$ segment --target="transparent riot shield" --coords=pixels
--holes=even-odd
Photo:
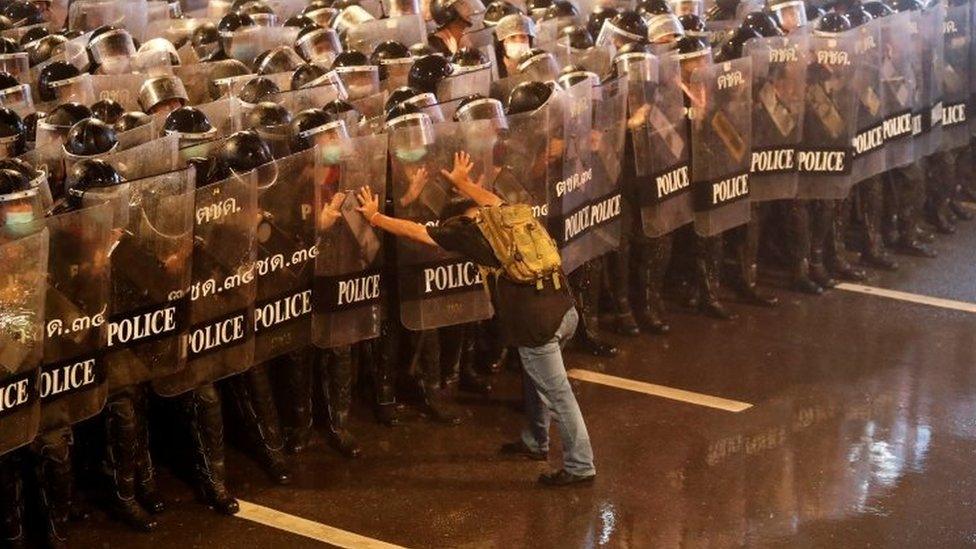
[[[456,70],[454,74],[438,83],[436,93],[437,99],[442,102],[446,102],[476,94],[488,96],[492,82],[490,67],[486,67],[461,72]]]
[[[551,195],[555,187],[549,185],[562,177],[562,152],[564,148],[562,137],[548,130],[555,124],[550,120],[561,118],[561,111],[551,102],[536,110],[508,116],[508,128],[496,133],[498,137],[494,141],[491,176],[487,179],[493,192],[509,204],[529,204],[533,209],[533,214],[543,219],[549,218]]]
[[[397,270],[401,321],[408,330],[426,330],[490,318],[492,310],[477,266],[460,255],[406,239],[396,239]],[[459,143],[474,140],[464,135],[469,132],[484,132],[488,139],[490,126],[486,124],[458,123],[444,123],[430,126],[395,129],[389,132],[389,147],[391,152],[393,201],[396,216],[427,225],[436,225],[444,221],[445,210],[460,197],[440,174],[441,169],[451,169],[454,154],[460,150]]]
[[[383,236],[367,222],[357,210],[356,192],[364,186],[369,187],[383,205],[385,200],[387,167],[387,135],[368,135],[354,138],[343,145],[338,155],[323,149],[317,149],[315,171],[315,215],[319,256],[315,260],[313,331],[312,337],[315,345],[321,348],[332,348],[378,337],[384,312],[382,308],[385,293],[395,281],[383,281]]]
[[[10,74],[22,82],[28,81],[31,75],[29,61],[29,55],[25,52],[0,54],[0,71]]]
[[[931,155],[941,149],[942,133],[942,84],[944,60],[943,56],[944,44],[944,10],[940,4],[917,13],[917,24],[919,28],[919,44],[921,60],[921,79],[919,87],[920,104],[916,107],[916,116],[919,118],[917,132],[915,136],[915,153],[916,159]]]
[[[620,220],[621,204],[621,182],[626,136],[628,85],[627,77],[622,77],[604,82],[593,88],[593,121],[590,139],[592,155],[593,178],[589,186],[590,203],[589,226],[586,236],[592,241],[589,247],[591,257],[598,257],[619,247],[622,229]]]
[[[257,214],[257,185],[255,172],[232,177],[196,190],[194,208],[194,238],[191,281],[186,291],[190,304],[186,367],[178,373],[152,381],[157,394],[172,396],[244,371],[252,366],[254,351],[254,306],[256,291],[255,253],[255,235]]]
[[[245,64],[250,67],[256,56],[263,52],[278,46],[292,46],[300,30],[298,27],[281,27],[247,26],[235,31],[222,40],[224,49],[228,56]]]
[[[916,83],[921,75],[921,68],[917,37],[918,30],[917,23],[909,12],[901,12],[880,19],[883,54],[880,70],[882,85],[882,97],[886,111],[884,125],[886,168],[891,169],[903,167],[913,162],[912,116],[916,102]]]
[[[752,106],[752,150],[750,170],[750,199],[755,202],[795,198],[797,191],[798,176],[795,163],[796,149],[802,135],[804,96],[808,55],[807,34],[798,33],[790,36],[749,40],[745,46],[745,53],[753,61]]]
[[[345,36],[346,48],[370,55],[377,45],[385,41],[396,41],[402,44],[409,45],[425,42],[427,33],[425,24],[419,15],[405,15],[405,16],[365,21],[349,28]]]
[[[73,30],[90,31],[104,25],[110,25],[127,29],[137,40],[142,40],[148,21],[148,4],[144,2],[118,2],[110,0],[73,0],[68,7],[67,28]]]
[[[225,75],[238,70],[248,70],[235,59],[182,65],[174,67],[174,74],[180,78],[184,85],[190,106],[209,102],[213,99],[211,95],[211,89],[215,74],[221,74]]]
[[[361,99],[381,93],[379,78],[379,66],[368,65],[370,66],[361,66],[339,67],[333,70],[341,79],[347,92],[349,100],[354,100]]]
[[[590,200],[590,187],[593,177],[592,158],[593,82],[586,80],[572,86],[558,96],[560,120],[550,119],[550,126],[554,131],[550,134],[562,138],[562,161],[558,180],[552,182],[549,206],[550,215],[549,220],[550,231],[560,248],[563,269],[568,274],[593,257],[591,240],[587,235],[594,221]]]
[[[37,434],[40,420],[39,369],[43,354],[45,329],[45,299],[48,258],[48,232],[34,227],[31,234],[15,239],[12,235],[0,234],[0,260],[5,266],[0,294],[0,397],[0,455],[29,443]]]
[[[107,349],[105,354],[109,391],[173,374],[184,367],[189,306],[185,291],[190,282],[193,220],[194,176],[192,167],[124,183],[126,200],[124,222],[116,224],[118,240],[111,253],[111,303],[109,311]]]
[[[695,210],[695,232],[702,236],[713,236],[748,222],[750,218],[749,187],[749,171],[751,163],[751,59],[743,58],[734,61],[712,64],[695,71],[686,90],[691,110],[692,174],[692,191]]]
[[[857,66],[855,51],[858,35],[855,29],[844,33],[829,36],[811,35],[810,40],[810,57],[807,75],[803,128],[803,139],[797,151],[797,165],[799,173],[798,199],[839,199],[847,196],[853,183],[851,172],[852,140],[855,133],[855,109],[856,93],[852,86]]]
[[[596,46],[583,50],[571,48],[568,44],[557,43],[552,50],[561,66],[573,65],[594,73],[598,75],[606,75],[613,63],[615,51],[612,45]]]
[[[310,108],[321,108],[330,102],[337,99],[341,99],[340,93],[343,89],[331,84],[325,84],[317,86],[304,88],[280,93],[274,96],[269,100],[284,107],[290,112],[294,114]]]
[[[881,43],[881,20],[875,20],[856,28],[855,57],[858,66],[854,76],[855,99],[854,103],[855,131],[852,142],[852,183],[854,184],[882,173],[885,169],[886,159],[884,145],[884,104],[882,94],[880,69],[883,61],[883,49]]]
[[[139,90],[146,79],[146,75],[136,74],[115,74],[111,75],[91,75],[92,88],[95,101],[106,99],[118,102],[128,111],[142,111],[138,101]]]
[[[497,80],[499,77],[495,47],[495,40],[494,27],[487,26],[485,27],[465,32],[459,40],[459,47],[466,47],[478,49],[490,63],[491,67],[492,80]],[[426,43],[426,36],[424,41]]]
[[[50,235],[44,353],[39,387],[41,402],[41,431],[68,426],[91,417],[100,412],[106,400],[108,387],[103,353],[107,343],[111,264],[110,253],[117,238],[113,230],[113,209],[110,203],[101,204],[44,219]]]
[[[50,87],[54,94],[55,98],[51,103],[55,105],[70,102],[77,102],[85,105],[89,105],[95,101],[95,95],[90,74],[81,74],[74,77],[56,81],[51,83]]]
[[[967,106],[970,96],[970,73],[972,69],[972,59],[970,55],[971,29],[970,2],[959,5],[949,6],[946,11],[944,30],[944,61],[942,107],[942,150],[951,150],[967,145],[970,139],[970,135],[967,118]]]
[[[256,259],[257,289],[254,322],[255,335],[254,362],[261,363],[280,355],[305,347],[310,340],[312,305],[312,279],[317,250],[315,243],[313,199],[314,185],[315,151],[311,149],[276,160],[278,176],[273,182],[258,189],[258,221],[256,231],[257,253]]]
[[[659,58],[637,58],[618,61],[618,67],[628,74],[628,133],[632,146],[627,156],[633,159],[633,173],[628,172],[628,184],[636,185],[636,195],[640,204],[643,230],[648,237],[658,237],[669,233],[691,222],[693,218],[689,169],[691,149],[687,116],[680,84],[680,67],[678,59],[673,54]]]
[[[172,134],[140,144],[124,150],[106,154],[102,159],[111,164],[125,180],[135,180],[172,171],[179,167],[179,136]]]
[[[386,95],[383,91],[374,94],[359,98],[349,97],[348,102],[352,104],[360,114],[367,118],[372,118],[382,116],[384,112],[384,107],[386,99]],[[353,129],[350,127],[350,131]]]

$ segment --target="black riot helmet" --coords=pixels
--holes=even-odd
[[[113,150],[118,145],[118,137],[112,126],[96,118],[86,118],[73,125],[67,135],[64,145],[64,150],[69,154],[76,156],[94,156],[107,153]]]
[[[264,76],[259,76],[247,81],[242,87],[237,97],[243,102],[250,104],[255,104],[269,99],[274,95],[281,91],[274,81]]]
[[[64,46],[68,39],[61,35],[55,34],[50,34],[38,40],[25,45],[24,50],[28,55],[29,65],[33,67],[42,63],[48,60]],[[0,39],[0,44],[3,44],[6,39]]]
[[[0,71],[0,91],[5,90],[12,88],[19,87],[21,84],[14,76],[7,72]]]
[[[310,64],[302,64],[295,69],[291,78],[291,90],[298,90],[312,83],[326,75],[330,71],[320,65]]]
[[[457,67],[472,69],[481,68],[486,66],[491,62],[481,50],[470,47],[460,47],[451,58],[451,62]]]
[[[245,64],[235,59],[226,59],[216,65],[210,73],[209,80],[207,84],[208,94],[212,100],[217,100],[226,95],[228,90],[224,87],[222,81],[236,77],[252,74]]]
[[[86,50],[91,68],[96,68],[110,56],[130,56],[136,53],[135,45],[132,37],[128,31],[122,28],[109,25],[104,25],[95,29],[89,37]]]
[[[402,43],[392,40],[389,40],[378,43],[373,50],[369,58],[369,64],[382,66],[383,61],[388,61],[396,59],[403,59],[411,57],[409,49]]]
[[[453,120],[457,122],[465,122],[479,120],[491,120],[496,122],[495,126],[498,128],[507,128],[507,121],[503,105],[497,99],[486,97],[480,94],[475,94],[464,97],[459,103],[453,115]]]
[[[844,13],[854,28],[867,24],[874,18],[872,16],[859,2],[846,9]]]
[[[728,38],[724,41],[715,57],[715,62],[726,62],[741,58],[743,55],[743,48],[746,41],[753,38],[758,38],[762,36],[753,26],[747,26],[744,22],[741,26],[735,29]]]
[[[124,107],[119,103],[111,99],[103,99],[91,105],[92,116],[108,124],[114,124],[125,112]]]
[[[29,43],[42,38],[50,34],[47,28],[43,26],[37,26],[26,31],[20,38],[19,43],[23,46]]]
[[[274,102],[265,101],[257,104],[246,114],[245,126],[251,128],[280,126],[291,122],[291,115],[287,108]]]
[[[430,4],[430,12],[433,20],[438,28],[442,28],[455,21],[461,20],[469,25],[473,23],[473,15],[484,14],[485,8],[480,0],[432,0]]]
[[[636,7],[638,13],[648,18],[658,15],[672,14],[673,10],[667,0],[638,0]]]
[[[428,44],[422,42],[418,42],[411,45],[408,49],[412,57],[416,58],[423,57],[429,55],[438,54],[438,52]]]
[[[304,14],[295,14],[285,21],[283,26],[288,27],[306,28],[311,27],[318,26],[315,20]]]
[[[22,27],[41,24],[45,22],[43,12],[32,2],[25,0],[15,0],[6,4],[2,11],[2,15],[8,19],[16,27]]]
[[[707,41],[699,37],[689,36],[686,35],[678,39],[674,46],[680,61],[683,61],[703,56],[710,53],[710,47]]]
[[[921,11],[925,6],[918,0],[888,0],[888,5],[896,12]]]
[[[317,24],[324,27],[328,27],[334,18],[338,10],[334,8],[332,0],[312,0],[302,9],[302,14],[307,16],[314,20]]]
[[[541,20],[545,21],[563,18],[577,18],[580,14],[579,10],[574,4],[568,0],[555,0],[547,9]]]
[[[11,170],[18,172],[25,177],[28,182],[33,181],[43,175],[43,173],[28,162],[20,158],[11,157],[11,158],[0,159],[0,169]],[[1,191],[0,191],[0,195],[7,194]]]
[[[862,4],[863,9],[869,13],[875,19],[891,15],[895,13],[893,9],[879,0],[871,0]]]
[[[585,82],[589,82],[591,86],[599,85],[599,76],[591,71],[588,71],[579,66],[570,64],[562,68],[557,81],[564,89],[568,89],[577,84]]]
[[[353,50],[345,51],[337,55],[333,62],[331,67],[333,68],[366,66],[371,65],[369,58],[364,53]]]
[[[678,20],[687,35],[688,34],[702,36],[706,35],[707,31],[704,21],[698,15],[692,14],[684,14],[678,17]]]
[[[642,38],[646,38],[647,34],[647,27],[642,17],[635,11],[629,10],[625,10],[618,13],[614,18],[610,20],[613,25],[619,29]]]
[[[117,133],[121,133],[153,122],[153,117],[141,111],[129,111],[120,116],[114,123],[113,126]]]
[[[761,37],[768,37],[781,36],[785,34],[783,30],[768,12],[760,11],[754,11],[747,14],[743,19],[741,26],[750,28],[756,31]]]
[[[249,15],[236,12],[229,12],[220,19],[217,26],[219,31],[222,33],[228,33],[233,32],[243,27],[255,26],[257,24]]]
[[[529,81],[518,84],[509,94],[507,105],[506,114],[511,115],[534,111],[546,104],[552,96],[554,91],[551,85],[538,81]]]
[[[273,156],[266,142],[254,130],[244,130],[236,132],[227,138],[220,147],[217,155],[227,166],[232,171],[238,173],[246,173],[272,161]]]
[[[84,119],[89,118],[92,114],[88,107],[79,103],[73,102],[68,102],[55,106],[42,120],[43,124],[51,126],[69,128],[78,122]]]
[[[412,65],[408,75],[408,85],[418,91],[425,92],[435,93],[439,83],[453,74],[454,68],[450,61],[443,56],[434,54],[425,56],[418,59]]]
[[[190,43],[195,52],[202,57],[204,57],[213,53],[220,48],[220,33],[215,23],[207,21],[195,27],[191,35]]]
[[[544,15],[546,11],[552,4],[554,0],[528,0],[526,3],[529,14],[534,20],[539,20]]]
[[[805,11],[806,21],[813,21],[821,17],[827,13],[822,7],[812,3],[806,3],[804,7]]]
[[[230,177],[231,173],[225,162],[218,157],[193,157],[186,162],[195,168],[195,186],[198,188],[224,180]]]
[[[57,94],[52,84],[59,81],[77,77],[81,74],[77,67],[66,61],[57,60],[46,65],[42,68],[38,77],[38,92],[39,98],[43,101],[53,101],[57,99]]]
[[[8,37],[0,37],[0,54],[12,54],[24,51],[19,43]]]
[[[618,9],[609,6],[603,7],[597,6],[590,14],[587,19],[586,27],[591,37],[595,37],[599,35],[605,21],[610,20],[617,16],[619,13]]]
[[[403,86],[395,89],[389,94],[385,103],[384,108],[385,111],[389,111],[395,106],[421,93],[413,88],[407,86]]]
[[[848,18],[842,14],[831,12],[822,16],[816,24],[815,33],[823,35],[828,35],[840,33],[851,29],[852,27]]]
[[[264,2],[260,0],[253,0],[246,3],[236,11],[239,13],[248,16],[258,25],[268,27],[275,26],[277,22],[277,16],[274,10]]]
[[[304,62],[294,49],[289,46],[280,45],[264,52],[254,59],[254,65],[255,73],[263,75],[293,71]]]
[[[320,109],[313,108],[302,111],[295,115],[290,124],[290,146],[293,153],[309,149],[315,144],[315,135],[331,126],[337,127],[341,125],[344,130],[344,123]]]
[[[340,99],[336,99],[323,106],[322,110],[332,117],[346,121],[347,127],[353,126],[359,123],[362,118],[362,114],[352,104]]]
[[[585,26],[581,25],[570,25],[562,27],[559,31],[559,40],[566,43],[572,48],[578,50],[583,50],[588,49],[594,46],[593,38]]]
[[[5,157],[11,157],[20,155],[24,152],[26,147],[27,127],[21,118],[16,112],[4,107],[0,107],[0,153]]]
[[[522,13],[522,11],[516,6],[504,0],[494,0],[487,5],[484,17],[484,22],[486,26],[494,26],[502,18],[507,15]]]
[[[67,180],[73,182],[67,192],[67,202],[70,208],[78,208],[82,206],[82,198],[87,191],[120,185],[124,180],[111,164],[101,159],[83,159],[74,164],[67,175]]]
[[[195,107],[185,106],[177,109],[168,114],[163,125],[164,131],[168,134],[174,133],[180,136],[181,140],[190,139],[194,141],[200,141],[212,138],[216,135],[217,131],[213,126],[208,116],[202,111]]]
[[[706,20],[711,21],[723,21],[735,19],[740,0],[719,0],[707,9],[704,14]]]

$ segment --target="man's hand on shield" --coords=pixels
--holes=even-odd
[[[318,220],[319,230],[324,231],[329,230],[341,217],[341,207],[347,195],[342,192],[336,192],[333,196],[330,202],[323,207],[319,214]]]
[[[429,178],[427,170],[425,166],[421,166],[412,174],[408,174],[409,182],[407,190],[401,198],[401,205],[406,206],[417,200],[422,192],[427,183]]]
[[[449,172],[443,169],[441,171],[444,176],[456,187],[460,187],[466,183],[473,183],[470,178],[470,173],[474,166],[469,154],[463,151],[454,154],[454,164],[452,170]]]

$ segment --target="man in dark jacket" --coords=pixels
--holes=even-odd
[[[563,365],[561,347],[574,333],[578,320],[564,277],[561,284],[548,279],[543,285],[516,283],[502,275],[488,282],[504,343],[517,347],[525,372],[525,394],[528,423],[519,441],[503,445],[502,452],[544,461],[548,454],[550,410],[557,416],[564,453],[564,469],[540,475],[539,481],[545,485],[557,486],[591,482],[595,477],[592,449],[586,427]],[[377,197],[365,186],[359,193],[360,211],[370,224],[393,234],[462,254],[476,264],[497,269],[501,264],[477,224],[479,207],[497,207],[503,204],[499,197],[471,180],[470,173],[473,166],[469,154],[462,152],[455,155],[453,170],[441,172],[454,186],[459,193],[472,201],[460,215],[430,227],[410,221],[390,217],[380,213]]]

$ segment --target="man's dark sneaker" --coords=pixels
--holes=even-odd
[[[500,449],[500,453],[504,455],[510,455],[526,457],[531,460],[540,461],[546,461],[549,455],[545,452],[538,452],[531,449],[521,440],[516,441],[503,444]]]
[[[540,475],[538,480],[541,484],[554,487],[559,486],[565,486],[579,484],[588,484],[594,481],[596,474],[584,475],[576,475],[568,472],[564,469]]]

